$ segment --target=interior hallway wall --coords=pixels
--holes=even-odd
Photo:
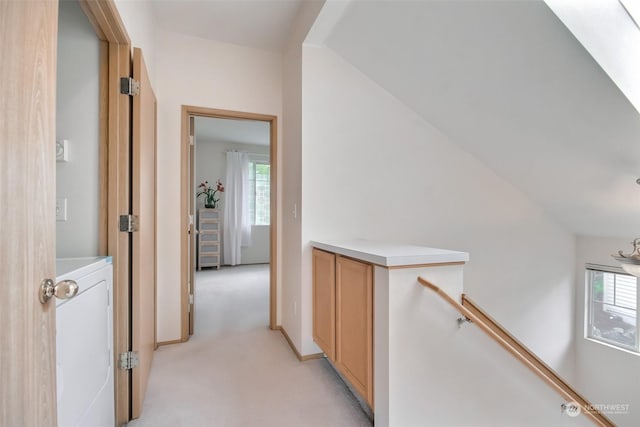
[[[56,140],[68,140],[68,162],[56,162],[56,199],[67,198],[67,221],[56,221],[56,258],[97,256],[99,248],[99,106],[100,42],[86,16],[76,1],[60,1],[59,8],[57,67]],[[34,204],[38,201],[39,189],[27,189],[32,193]]]
[[[324,4],[323,1],[305,1],[302,5],[291,29],[283,60],[283,110],[282,181],[282,258],[287,260],[282,265],[282,287],[279,299],[282,315],[280,323],[299,350],[302,337],[299,311],[301,306],[301,228],[302,174],[301,170],[302,128],[302,45]]]
[[[131,40],[132,48],[137,47],[142,49],[150,81],[157,97],[159,87],[156,83],[156,47],[157,43],[156,38],[156,29],[157,25],[155,21],[152,1],[140,0],[115,0],[116,6],[129,36]]]
[[[157,337],[159,342],[179,339],[181,335],[180,216],[180,189],[181,105],[187,105],[274,115],[281,119],[282,103],[282,56],[274,53],[162,31],[158,31],[156,58],[158,113],[158,153],[157,157],[158,179],[157,220],[158,234],[157,238],[158,262],[157,302],[158,306]],[[281,136],[279,131],[277,144],[280,144]]]
[[[606,414],[620,426],[633,426],[640,425],[640,384],[640,359],[637,354],[615,348],[585,338],[585,306],[586,302],[585,263],[615,266],[620,266],[610,255],[620,250],[627,254],[633,250],[629,238],[617,238],[578,236],[577,241],[576,272],[575,277],[576,301],[575,326],[576,348],[576,385],[578,390],[588,396],[594,404],[629,404],[629,413]]]
[[[309,240],[362,238],[374,240],[393,241],[470,252],[470,261],[465,268],[464,290],[475,300],[550,365],[571,381],[574,371],[573,326],[574,312],[574,278],[575,236],[567,232],[521,192],[457,145],[330,50],[305,46],[303,51],[302,236],[302,302],[300,313],[302,336],[301,351],[305,355],[318,351],[312,340],[311,255]]]

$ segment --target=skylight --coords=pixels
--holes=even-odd
[[[640,28],[640,0],[619,0],[638,28]]]

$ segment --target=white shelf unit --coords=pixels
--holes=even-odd
[[[219,209],[202,208],[198,212],[198,271],[205,267],[213,267],[220,268],[221,254],[220,255],[221,241],[220,235],[221,231],[221,220]]]

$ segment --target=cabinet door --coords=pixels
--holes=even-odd
[[[324,352],[331,361],[335,360],[335,255],[317,249],[313,249],[313,336],[314,340]]]
[[[337,255],[336,267],[336,365],[354,387],[368,402],[373,408],[373,315],[372,311],[373,301],[372,265],[342,257]]]

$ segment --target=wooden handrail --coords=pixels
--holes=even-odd
[[[606,427],[616,427],[612,421],[599,411],[585,398],[576,391],[554,371],[496,321],[480,308],[463,293],[461,304],[440,288],[422,277],[418,277],[419,283],[435,292],[464,316],[474,323],[485,333],[525,365],[569,402],[574,402],[581,406],[581,412],[599,426]]]

